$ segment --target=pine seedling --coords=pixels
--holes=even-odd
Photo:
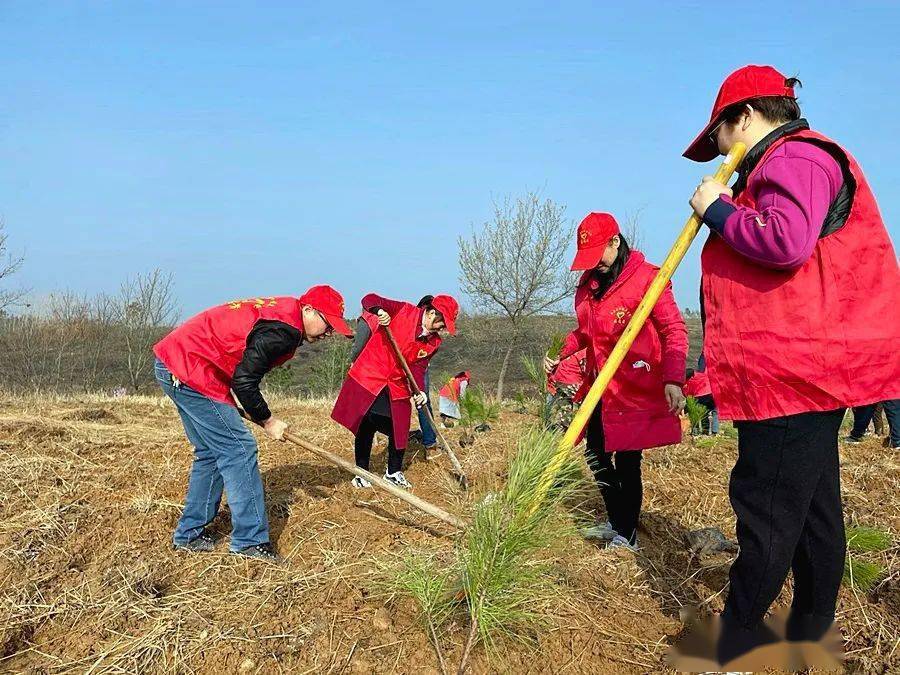
[[[704,421],[709,413],[708,407],[698,402],[696,398],[692,396],[686,396],[685,411],[690,421],[692,434],[701,429],[702,422]]]
[[[533,428],[521,437],[509,469],[507,484],[498,496],[479,503],[459,554],[461,588],[469,615],[470,629],[460,668],[462,672],[474,646],[480,642],[491,648],[498,636],[527,641],[530,631],[547,624],[553,599],[557,596],[558,586],[551,572],[546,550],[574,533],[571,520],[560,517],[558,507],[578,490],[583,480],[580,462],[573,455],[566,460],[549,492],[536,509],[540,496],[537,486],[545,468],[555,453],[559,440],[557,434]]]
[[[882,565],[856,557],[848,552],[845,562],[843,579],[844,583],[857,589],[864,592],[870,591],[883,577],[885,573],[885,569]]]
[[[882,552],[888,550],[892,544],[891,535],[887,532],[870,527],[862,526],[848,527],[846,534],[848,548],[852,551],[859,553],[865,553]]]

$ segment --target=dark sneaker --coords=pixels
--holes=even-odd
[[[192,552],[209,552],[214,550],[216,542],[215,538],[205,530],[197,537],[186,543],[174,543],[174,550]]]
[[[267,542],[262,544],[251,546],[232,553],[246,557],[277,563],[282,561],[281,557],[275,551],[271,543]]]
[[[856,437],[852,435],[849,435],[844,438],[845,443],[855,444],[863,443],[863,439],[861,438]]]

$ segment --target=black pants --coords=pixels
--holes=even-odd
[[[793,627],[795,639],[818,639],[833,621],[844,566],[845,536],[840,492],[838,436],[844,410],[801,414],[755,422],[738,422],[738,460],[731,474],[729,496],[737,518],[737,536],[740,552],[730,571],[730,587],[723,614],[723,627],[732,629],[740,643],[740,634],[756,631],[769,607],[779,594],[789,570],[793,570],[794,588],[789,636]],[[806,638],[797,635],[804,630],[811,632]]]
[[[391,417],[379,414],[370,410],[363,419],[356,435],[354,444],[356,465],[361,468],[369,470],[370,457],[375,434],[379,432],[387,436],[388,442],[388,473],[394,473],[401,470],[403,465],[404,451],[396,448],[392,421]]]
[[[609,453],[605,452],[605,445],[600,408],[598,407],[590,419],[587,427],[585,455],[589,466],[601,490],[610,523],[616,532],[629,540],[632,544],[636,542],[636,533],[642,502],[642,490],[641,467],[642,452],[638,450]]]

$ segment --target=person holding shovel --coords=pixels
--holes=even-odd
[[[736,666],[778,639],[763,625],[763,616],[779,594],[788,572],[793,571],[794,593],[787,629],[787,641],[819,641],[832,625],[845,561],[845,538],[839,479],[838,435],[845,408],[900,397],[900,323],[895,319],[900,300],[900,276],[896,256],[871,190],[856,160],[837,143],[809,128],[794,94],[799,81],[785,76],[770,66],[746,66],[729,75],[721,86],[708,122],[683,154],[696,162],[710,161],[741,141],[748,149],[733,189],[706,176],[689,203],[711,231],[701,254],[701,294],[705,319],[704,349],[712,393],[722,418],[734,420],[739,435],[738,458],[730,477],[729,495],[737,518],[736,531],[740,552],[730,571],[730,587],[721,618],[718,659]]]
[[[201,312],[168,334],[154,346],[156,380],[178,410],[186,434],[195,450],[184,509],[173,536],[175,549],[193,552],[213,550],[216,541],[206,528],[217,515],[224,488],[232,518],[231,552],[271,561],[279,559],[270,542],[256,440],[242,420],[234,396],[248,416],[263,427],[269,437],[281,441],[288,424],[272,415],[260,391],[260,380],[269,370],[288,361],[303,342],[316,342],[336,331],[348,337],[353,334],[343,318],[344,302],[340,294],[330,286],[315,286],[299,297],[263,297],[231,302]]]
[[[636,339],[587,425],[586,457],[603,496],[609,521],[585,531],[586,536],[610,540],[610,546],[635,547],[642,499],[641,462],[643,449],[679,443],[682,437],[679,416],[686,402],[682,392],[688,347],[687,331],[669,285]],[[613,216],[606,213],[590,213],[577,228],[577,253],[570,269],[583,271],[575,295],[575,309],[578,325],[567,337],[558,360],[545,357],[544,366],[549,376],[566,358],[582,349],[587,350],[583,391],[590,389],[600,367],[611,352],[658,270],[637,250],[632,251]]]
[[[351,355],[352,363],[331,414],[332,418],[355,434],[354,448],[357,466],[368,470],[375,433],[380,432],[388,437],[388,459],[384,479],[406,489],[413,487],[403,474],[403,460],[409,432],[412,403],[421,408],[428,402],[424,389],[424,374],[430,360],[441,344],[441,330],[455,334],[455,323],[459,308],[455,299],[448,295],[426,296],[416,305],[386,298],[370,293],[362,299],[363,314],[360,320]],[[389,326],[421,392],[413,396],[403,369],[382,327]],[[355,476],[351,484],[359,488],[371,487],[370,481]]]

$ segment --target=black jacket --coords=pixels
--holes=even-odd
[[[303,341],[303,335],[298,329],[283,322],[271,320],[258,321],[248,336],[243,358],[236,368],[232,381],[232,388],[239,402],[248,415],[258,422],[265,422],[271,415],[269,408],[260,391],[260,383],[264,375],[272,369],[280,358],[293,354]]]

